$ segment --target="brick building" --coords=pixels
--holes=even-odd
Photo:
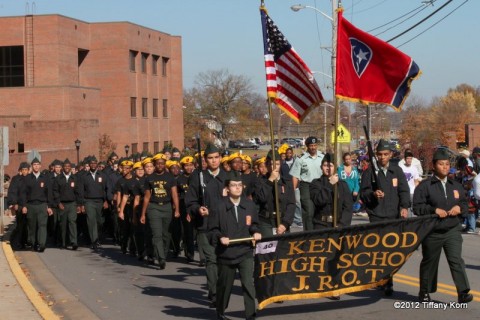
[[[6,169],[6,173],[14,173],[20,161],[26,161],[28,152],[34,149],[40,152],[44,166],[56,158],[76,160],[75,139],[81,140],[80,159],[89,154],[99,155],[99,138],[106,133],[117,145],[116,153],[123,156],[125,144],[130,146],[130,154],[146,150],[157,152],[170,142],[179,148],[183,148],[183,111],[181,38],[127,22],[88,23],[60,15],[29,15],[0,18],[0,125],[9,128],[10,165]]]

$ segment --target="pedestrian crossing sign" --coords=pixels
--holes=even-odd
[[[350,133],[344,125],[340,124],[339,125],[336,131],[332,131],[331,134],[331,142],[332,144],[335,143],[335,132],[337,135],[337,142],[340,143],[350,143],[351,141],[351,135]]]

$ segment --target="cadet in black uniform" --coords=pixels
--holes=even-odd
[[[229,196],[222,199],[212,208],[208,223],[209,237],[211,243],[216,249],[218,271],[217,294],[217,302],[216,306],[217,314],[217,319],[227,319],[224,313],[228,305],[235,277],[236,271],[239,271],[244,299],[245,311],[246,319],[255,319],[255,290],[253,280],[253,267],[254,269],[252,244],[251,241],[235,243],[230,243],[231,240],[245,238],[253,236],[255,242],[261,240],[261,237],[255,205],[252,201],[242,195],[243,191],[243,184],[241,176],[235,172],[230,172],[225,184]]]
[[[48,216],[52,216],[53,198],[52,187],[50,178],[46,175],[40,172],[41,164],[37,158],[34,158],[31,163],[33,172],[26,176],[22,179],[22,183],[20,191],[20,200],[19,204],[22,208],[22,213],[27,216],[28,232],[28,241],[36,251],[43,252],[45,249],[47,234],[47,228]]]
[[[322,160],[322,175],[320,178],[313,180],[310,186],[310,195],[315,207],[313,219],[314,230],[333,227],[333,217],[334,185],[338,183],[337,218],[337,227],[350,226],[353,214],[353,201],[347,183],[344,181],[339,180],[338,174],[334,171],[333,155],[327,153]]]
[[[172,254],[173,258],[177,258],[181,251],[182,227],[182,223],[180,217],[172,219],[170,226],[171,240],[171,246]],[[181,171],[180,170],[180,163],[172,158],[166,162],[166,166],[168,170],[173,176],[175,180],[177,187],[177,192],[180,196],[180,193],[178,187],[178,179],[180,176]]]
[[[77,238],[77,227],[76,223],[77,217],[77,212],[81,211],[78,205],[78,177],[71,173],[71,162],[67,158],[63,163],[63,172],[55,178],[53,185],[53,192],[55,207],[58,208],[58,215],[59,221],[58,225],[62,248],[66,248],[68,244],[71,245],[73,250],[78,249]],[[69,232],[68,241],[67,240],[67,227]]]
[[[142,209],[144,197],[145,172],[142,165],[141,161],[134,163],[133,167],[135,178],[138,182],[138,184],[140,195],[138,207],[134,211],[132,222],[133,224],[135,244],[137,251],[138,260],[143,261],[146,255],[145,248],[145,242],[146,238],[145,225],[139,222],[140,220]]]
[[[171,238],[169,230],[169,226],[172,219],[172,208],[174,211],[174,218],[180,217],[177,187],[173,176],[165,170],[166,158],[164,154],[158,154],[153,157],[155,165],[155,172],[146,178],[144,187],[145,189],[144,203],[142,208],[141,223],[148,223],[152,232],[153,249],[155,257],[158,259],[160,269],[164,269],[166,265],[166,258]]]
[[[177,186],[179,194],[179,198],[181,219],[183,231],[183,239],[184,253],[188,263],[194,261],[194,224],[190,215],[187,211],[185,203],[185,196],[188,191],[189,185],[188,186],[189,179],[194,169],[194,158],[190,156],[186,156],[181,159],[180,163],[183,170],[183,174],[178,177],[177,182]]]
[[[410,193],[407,181],[402,169],[395,164],[389,162],[392,156],[391,145],[386,141],[381,139],[377,146],[376,153],[379,169],[376,176],[376,184],[374,184],[373,163],[369,167],[362,175],[360,193],[360,198],[366,206],[366,210],[369,216],[370,222],[384,221],[389,220],[408,217],[408,209],[410,206]],[[389,281],[384,287],[386,296],[391,296],[393,293],[393,282],[391,277]]]
[[[61,237],[59,224],[60,222],[59,211],[61,210],[57,207],[55,205],[52,209],[53,213],[48,219],[47,227],[47,231],[48,237],[52,240],[55,246],[62,247],[61,242]],[[55,179],[57,176],[61,175],[63,163],[59,159],[55,159],[50,166],[52,168],[49,174],[51,181],[51,186],[53,187]]]
[[[20,191],[22,183],[23,178],[29,174],[30,165],[26,162],[22,162],[19,167],[18,174],[12,177],[8,191],[7,198],[9,208],[13,214],[15,214],[16,227],[13,231],[11,237],[11,242],[15,250],[16,249],[24,249],[27,242],[27,223],[26,216],[22,212],[22,207],[18,205],[21,197]]]
[[[429,293],[436,292],[437,288],[438,268],[442,249],[443,247],[458,294],[458,302],[465,303],[473,300],[473,296],[469,293],[470,289],[469,283],[465,269],[465,264],[462,258],[462,228],[461,224],[464,218],[468,213],[468,203],[463,186],[459,183],[448,178],[450,167],[449,153],[441,149],[435,152],[433,157],[434,175],[423,181],[414,190],[413,207],[415,215],[426,215],[437,214],[440,220],[434,230],[422,243],[422,251],[423,257],[420,267],[420,286],[419,299],[422,303],[431,301]]]
[[[120,240],[122,253],[126,254],[128,246],[131,255],[136,255],[139,251],[135,243],[133,222],[134,220],[134,216],[139,204],[141,192],[138,179],[134,178],[131,172],[134,164],[131,160],[125,159],[121,164],[124,176],[123,177],[123,183],[120,190],[121,196],[119,199],[120,205],[118,215],[121,234]]]
[[[293,222],[295,210],[295,198],[292,181],[285,181],[280,173],[281,164],[280,155],[275,151],[275,157],[276,161],[275,170],[273,167],[272,154],[271,150],[266,157],[267,174],[258,178],[253,195],[254,202],[259,206],[259,227],[263,237],[269,237],[274,235],[274,229],[276,234],[282,234],[287,231]],[[276,215],[278,211],[275,204],[274,183],[277,183],[281,218],[281,223],[278,227]]]
[[[197,232],[197,242],[199,251],[203,251],[206,261],[206,271],[208,291],[208,298],[211,300],[210,307],[216,307],[216,285],[218,276],[217,271],[217,265],[215,251],[214,247],[210,244],[207,237],[209,213],[211,208],[223,198],[226,176],[226,172],[220,169],[220,152],[218,148],[213,145],[208,145],[204,153],[204,158],[207,166],[207,170],[196,171],[190,176],[189,187],[185,200],[187,211],[194,219]],[[200,182],[202,178],[203,183]]]
[[[81,211],[86,213],[88,229],[91,243],[91,247],[93,250],[97,250],[99,246],[99,233],[103,225],[102,208],[108,208],[107,198],[106,195],[108,190],[107,187],[107,176],[102,172],[97,170],[97,160],[94,156],[89,159],[89,164],[90,170],[82,175],[79,181],[79,201],[82,207]]]
[[[242,161],[242,180],[244,183],[244,193],[249,199],[253,199],[253,194],[255,186],[257,183],[257,177],[256,173],[252,170],[252,160],[250,156],[246,155],[242,155],[241,157]]]

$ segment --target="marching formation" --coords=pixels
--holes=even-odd
[[[236,271],[239,271],[245,303],[246,319],[255,319],[255,297],[253,251],[251,242],[290,232],[291,225],[303,226],[304,231],[350,226],[355,205],[361,203],[371,222],[408,218],[412,215],[437,215],[440,223],[422,244],[423,259],[420,268],[420,301],[431,301],[430,294],[436,291],[439,257],[444,248],[458,293],[459,303],[473,300],[461,253],[462,244],[461,225],[468,210],[466,192],[462,185],[449,177],[451,160],[444,150],[436,150],[433,160],[433,176],[422,181],[412,164],[413,154],[407,150],[400,166],[391,162],[392,152],[389,142],[380,139],[376,148],[374,166],[367,157],[360,159],[363,165],[353,166],[351,153],[343,154],[343,162],[335,172],[333,155],[318,152],[316,137],[305,139],[306,150],[300,157],[294,157],[293,150],[285,145],[256,160],[240,153],[223,154],[216,146],[209,145],[199,155],[181,157],[177,148],[150,156],[145,153],[137,159],[119,159],[115,152],[110,155],[107,163],[100,163],[93,155],[75,168],[68,159],[53,162],[48,171],[42,171],[42,163],[36,158],[20,165],[18,175],[12,178],[8,192],[8,206],[16,215],[16,227],[10,239],[14,249],[31,249],[43,253],[50,238],[52,246],[74,250],[84,243],[96,252],[107,237],[112,238],[124,254],[128,253],[163,270],[169,257],[177,257],[183,252],[187,262],[192,262],[197,246],[201,265],[205,266],[210,307],[216,309],[218,319],[225,319]],[[386,296],[394,294],[392,278],[383,287]],[[337,214],[332,214],[336,204]]]

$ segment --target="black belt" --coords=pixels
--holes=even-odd
[[[151,201],[148,203],[151,203],[159,205],[166,205],[172,203],[170,202],[159,202]]]

